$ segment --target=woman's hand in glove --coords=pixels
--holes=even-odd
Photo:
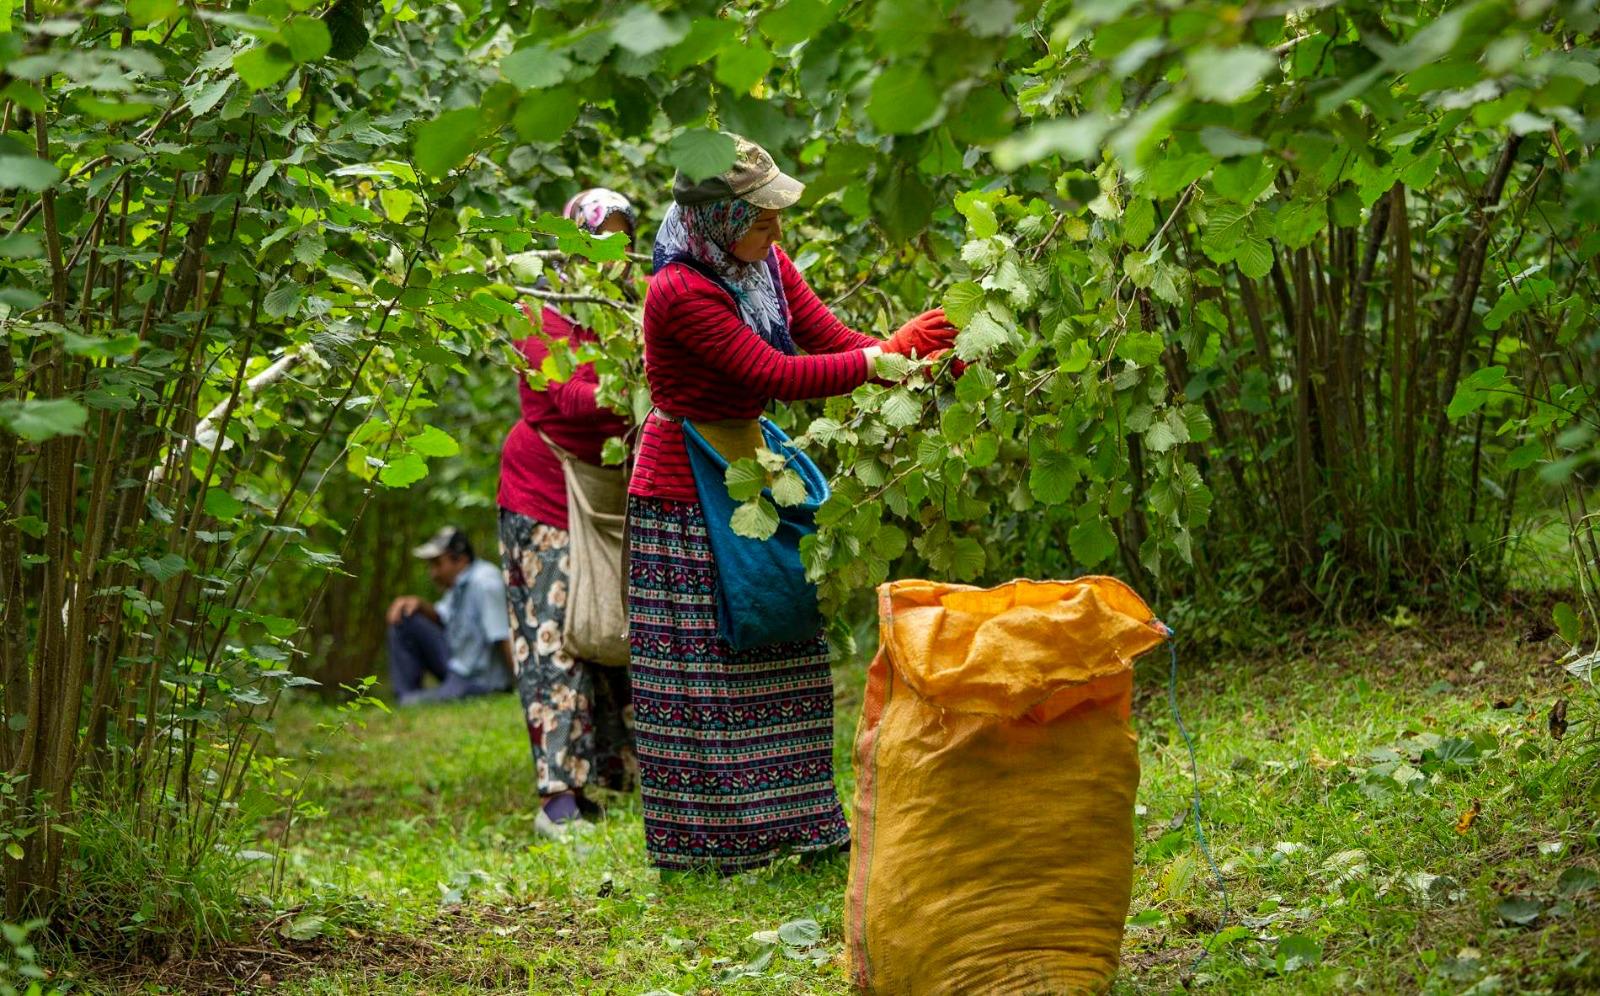
[[[904,324],[883,346],[884,351],[911,357],[925,358],[932,353],[950,347],[959,331],[948,322],[943,309],[933,309],[922,314]]]

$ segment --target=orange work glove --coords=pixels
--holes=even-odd
[[[884,351],[907,356],[926,357],[932,353],[951,346],[958,332],[948,321],[942,309],[933,309],[922,314],[904,324],[883,346]]]

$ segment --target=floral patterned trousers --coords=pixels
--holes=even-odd
[[[500,551],[508,598],[516,682],[525,716],[541,797],[591,786],[629,792],[637,782],[637,761],[634,750],[628,670],[577,659],[564,650],[562,636],[569,581],[568,532],[501,508],[499,524]]]

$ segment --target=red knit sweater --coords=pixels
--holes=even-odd
[[[595,398],[599,378],[592,364],[584,364],[564,383],[551,382],[542,392],[531,389],[525,377],[518,377],[522,418],[513,426],[503,446],[498,506],[559,529],[569,528],[564,476],[558,459],[538,435],[540,429],[557,444],[585,462],[601,465],[603,445],[609,437],[624,437],[629,427],[623,417],[598,405]],[[543,309],[543,330],[552,340],[594,341],[591,331],[574,325],[552,308]],[[538,336],[530,336],[515,343],[532,368],[537,369],[548,354],[548,348]]]
[[[845,394],[869,379],[869,367],[862,349],[881,344],[880,340],[850,330],[821,302],[786,255],[778,249],[777,258],[790,313],[790,332],[797,346],[809,355],[790,356],[772,347],[743,321],[731,296],[711,280],[683,264],[668,264],[652,277],[646,299],[643,323],[646,374],[654,406],[671,417],[695,420],[754,419],[774,400],[791,401]],[[680,501],[698,500],[681,426],[653,415],[644,424],[630,486],[632,495]]]

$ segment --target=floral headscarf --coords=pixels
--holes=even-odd
[[[770,345],[790,355],[797,352],[788,328],[788,319],[773,253],[758,263],[746,263],[733,256],[727,249],[749,231],[761,214],[761,209],[741,199],[732,198],[691,205],[673,204],[656,236],[652,261],[657,272],[670,262],[688,260],[715,275],[733,295],[743,320]]]
[[[577,223],[580,228],[591,235],[597,233],[607,218],[613,214],[621,214],[625,219],[631,232],[636,226],[636,213],[630,201],[621,194],[607,188],[593,188],[583,191],[569,199],[562,211],[564,217]]]

